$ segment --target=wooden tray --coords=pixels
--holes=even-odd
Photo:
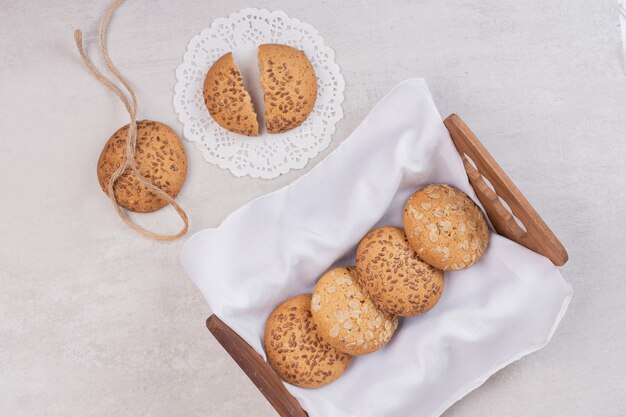
[[[458,115],[452,114],[444,122],[461,157],[470,182],[496,231],[500,234],[548,258],[557,266],[564,265],[568,259],[568,254],[563,246],[519,190],[508,177]],[[280,379],[258,353],[215,315],[211,315],[206,322],[208,329],[257,387],[282,417],[307,417],[307,413],[302,408],[298,402],[287,390]]]

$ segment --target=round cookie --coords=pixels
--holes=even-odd
[[[443,271],[436,269],[419,259],[416,253],[410,245],[403,230],[396,227],[385,226],[370,231],[359,243],[356,253],[356,266],[358,281],[367,292],[372,300],[380,309],[399,316],[414,316],[430,310],[438,301],[443,290],[444,282],[444,276]]]
[[[232,57],[232,53],[228,52],[217,60],[211,67],[206,75],[203,87],[204,100],[209,113],[220,126],[232,132],[248,136],[258,136],[258,125],[257,116],[254,110],[251,98],[245,89],[242,76]]]
[[[315,287],[313,294],[311,308],[314,323],[321,338],[340,351],[353,355],[360,355],[377,351],[389,342],[398,324],[396,317],[379,309],[367,295],[356,281],[356,271],[351,267],[339,267],[329,271],[322,276]]]
[[[414,193],[407,202],[403,211],[404,230],[411,245],[422,260],[437,268],[444,270],[458,270],[467,268],[477,262],[486,250],[489,238],[489,230],[484,215],[478,206],[463,192],[453,187],[443,184],[432,184]]]
[[[135,154],[135,159],[138,170],[145,178],[174,198],[178,195],[185,181],[187,173],[187,158],[184,146],[177,134],[165,124],[148,120],[137,121],[137,138]],[[135,212],[151,212],[166,206],[169,202],[156,194],[139,181],[129,168],[120,176],[114,187],[114,194],[119,205],[125,209]],[[97,171],[98,180],[102,189],[106,194],[109,181],[112,175],[126,159],[126,139],[130,125],[126,125],[115,132],[105,145],[98,160]]]
[[[274,44],[264,44],[259,46],[258,53],[258,61],[260,73],[260,83],[264,92],[265,112],[265,122],[269,133],[281,133],[299,126],[307,119],[315,104],[317,93],[317,78],[313,68],[305,53],[288,45]]]
[[[264,338],[264,347],[269,363],[276,373],[285,381],[293,385],[306,388],[315,388],[331,383],[344,373],[351,361],[351,356],[337,350],[322,340],[317,333],[311,317],[311,294],[304,294],[292,298],[279,305],[272,313],[266,323]]]

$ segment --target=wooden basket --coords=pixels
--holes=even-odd
[[[532,206],[491,156],[465,123],[457,115],[453,114],[443,120],[461,157],[470,183],[481,202],[493,226],[498,233],[548,258],[557,266],[563,266],[568,259],[568,254],[563,246]],[[257,387],[270,403],[282,417],[307,417],[307,413],[302,408],[298,402],[287,390],[280,379],[258,353],[215,315],[211,315],[206,322],[208,329]],[[491,185],[486,182],[485,177]]]

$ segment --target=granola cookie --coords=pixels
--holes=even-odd
[[[314,69],[305,53],[288,45],[276,44],[264,44],[259,46],[258,53],[258,62],[260,73],[260,83],[264,92],[265,112],[265,121],[268,133],[283,133],[300,125],[308,118],[314,107],[317,94],[317,79]]]
[[[432,184],[414,193],[409,199],[404,207],[403,216],[404,230],[411,245],[421,259],[436,268],[444,270],[458,270],[468,268],[479,260],[487,248],[489,237],[489,230],[484,215],[478,206],[463,192],[453,187],[443,184]]]
[[[147,120],[137,121],[137,138],[135,152],[135,162],[140,174],[155,185],[174,198],[179,194],[185,182],[187,174],[187,159],[185,148],[178,135],[168,126],[159,122]],[[120,206],[127,210],[141,213],[155,211],[169,204],[167,200],[158,195],[140,182],[131,169],[127,169],[119,178],[113,188],[116,200]],[[97,175],[99,183],[103,191],[108,194],[108,184],[112,175],[126,161],[126,143],[129,125],[125,125],[113,134],[104,147],[99,158],[97,168]]]
[[[217,60],[211,67],[206,75],[203,87],[204,101],[209,113],[220,126],[232,132],[248,136],[258,136],[259,130],[257,115],[254,110],[252,100],[244,85],[242,76],[239,69],[235,63],[231,52],[228,52]]]
[[[329,271],[322,276],[314,289],[311,307],[314,322],[321,338],[340,351],[354,355],[360,355],[377,351],[389,342],[397,326],[397,319],[394,315],[385,312],[378,308],[356,281],[356,270],[352,267],[340,267]]]
[[[444,275],[442,271],[433,267],[419,259],[416,253],[410,245],[403,230],[397,227],[385,226],[370,231],[359,243],[356,254],[356,267],[358,274],[358,281],[378,307],[383,310],[401,316],[414,316],[430,310],[438,301],[442,293],[444,285]]]
[[[351,356],[337,350],[322,340],[317,333],[311,317],[311,294],[305,294],[291,298],[280,305],[275,309],[267,320],[264,337],[264,347],[269,364],[283,380],[293,385],[306,388],[317,388],[332,382],[342,375],[351,362]]]

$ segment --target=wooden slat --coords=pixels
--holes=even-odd
[[[556,265],[560,266],[566,263],[568,259],[567,251],[528,201],[492,157],[465,123],[457,115],[451,114],[444,122],[458,151],[462,158],[470,182],[487,213],[494,227],[498,233],[548,258]],[[501,202],[500,198],[506,202],[514,215],[523,225],[525,230],[519,226],[509,211]],[[495,190],[495,192],[485,183],[483,176],[489,180]],[[472,160],[476,168],[469,162],[468,157]]]
[[[275,409],[281,417],[308,417],[308,415],[302,408],[298,402],[287,390],[280,379],[276,374],[257,352],[215,315],[211,315],[206,322],[207,327],[217,340],[246,374]]]

